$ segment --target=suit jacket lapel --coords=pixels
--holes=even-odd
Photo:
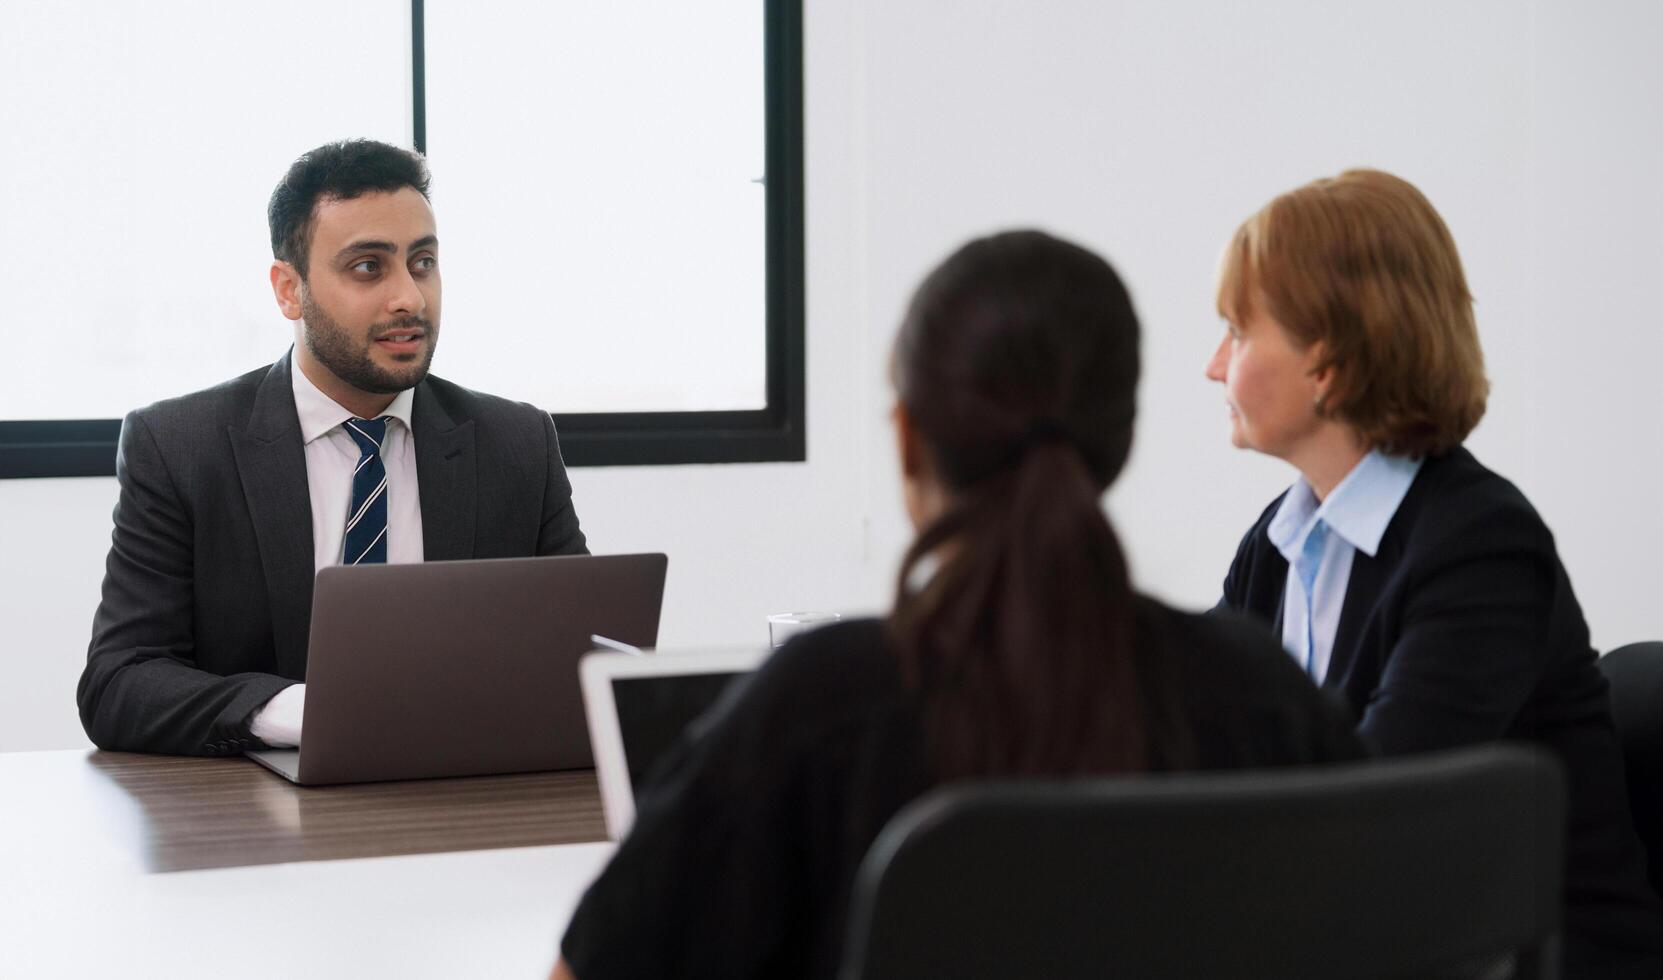
[[[1388,539],[1383,539],[1373,558],[1360,550],[1354,553],[1339,621],[1336,628],[1330,661],[1322,687],[1341,687],[1359,656],[1358,647],[1366,621],[1374,612],[1396,560],[1395,554],[1388,547]]]
[[[415,389],[412,407],[412,433],[415,445],[422,517],[424,561],[465,559],[474,557],[477,478],[474,423],[471,419],[457,425],[434,397],[432,386],[424,382]]]
[[[1359,666],[1359,646],[1370,617],[1379,614],[1379,604],[1393,575],[1402,563],[1406,545],[1406,537],[1435,481],[1439,461],[1430,458],[1422,466],[1387,526],[1373,558],[1360,551],[1355,551],[1328,672],[1325,676],[1324,687],[1343,686],[1349,673]],[[1369,669],[1371,678],[1377,677],[1378,666]]]
[[[277,669],[286,676],[304,677],[315,565],[312,521],[304,447],[294,402],[289,357],[285,356],[271,368],[259,387],[245,429],[230,428],[229,433],[267,585]]]
[[[1261,531],[1258,543],[1262,557],[1249,581],[1246,608],[1268,618],[1273,632],[1279,639],[1282,634],[1289,567],[1287,562]]]
[[[1279,640],[1283,634],[1286,599],[1286,583],[1288,575],[1288,567],[1285,560],[1280,560],[1277,573],[1267,580],[1280,583],[1274,590],[1274,601],[1271,607],[1275,610],[1271,629]],[[1281,559],[1278,552],[1277,557]]]

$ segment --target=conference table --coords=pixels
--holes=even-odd
[[[199,759],[76,750],[0,754],[0,977],[543,977],[549,969],[561,930],[582,892],[611,855],[593,772],[560,772],[308,788],[295,786],[246,759]]]

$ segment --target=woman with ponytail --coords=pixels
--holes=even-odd
[[[1083,248],[1038,232],[1012,232],[970,242],[922,284],[900,329],[891,363],[906,507],[919,533],[901,565],[895,609],[887,619],[839,623],[796,638],[699,722],[640,796],[633,830],[581,903],[563,940],[555,978],[832,976],[837,969],[850,890],[860,860],[885,823],[906,803],[942,782],[986,778],[1050,778],[1326,762],[1361,756],[1349,719],[1328,704],[1266,631],[1241,619],[1182,614],[1134,592],[1120,545],[1098,502],[1130,453],[1138,369],[1138,325],[1127,293],[1109,264]]]

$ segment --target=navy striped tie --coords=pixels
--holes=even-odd
[[[385,440],[387,423],[390,417],[385,416],[372,420],[353,418],[343,424],[360,449],[360,456],[353,477],[351,505],[346,526],[342,561],[348,565],[385,563],[387,558],[388,519],[387,514],[387,478],[380,451]]]

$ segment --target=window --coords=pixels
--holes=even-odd
[[[112,474],[120,416],[133,407],[214,384],[280,357],[291,332],[270,299],[264,201],[289,161],[305,149],[344,135],[364,135],[428,151],[444,256],[446,312],[435,373],[479,389],[534,402],[554,411],[568,462],[577,465],[804,459],[801,51],[800,0],[755,4],[500,5],[388,0],[349,5],[300,0],[277,25],[234,4],[104,5],[98,18],[76,5],[8,5],[0,20],[0,85],[8,147],[0,161],[0,285],[9,299],[0,372],[0,477]]]

